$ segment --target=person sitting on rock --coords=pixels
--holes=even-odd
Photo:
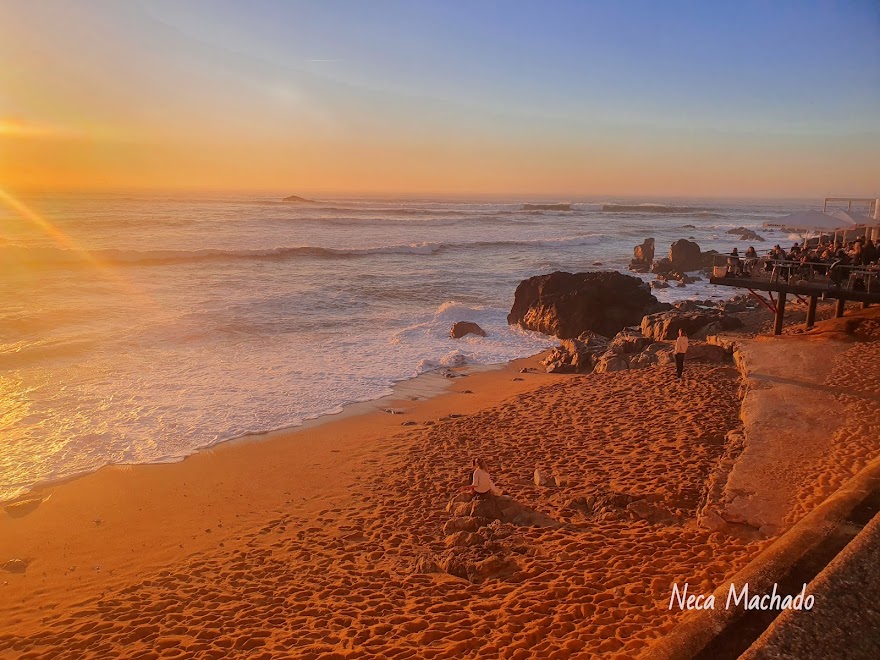
[[[486,498],[490,496],[500,496],[502,491],[495,486],[487,470],[485,461],[481,458],[475,458],[473,461],[474,470],[471,484],[462,488],[461,490],[472,492],[476,497]]]

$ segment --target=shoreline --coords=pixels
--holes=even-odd
[[[140,466],[171,465],[180,463],[200,453],[214,450],[228,444],[260,442],[281,434],[294,434],[299,430],[312,429],[324,424],[378,411],[382,402],[412,403],[442,395],[456,378],[466,377],[474,374],[502,370],[514,362],[531,359],[545,354],[551,349],[547,348],[530,355],[498,363],[464,365],[456,367],[439,367],[395,382],[390,385],[391,392],[369,399],[341,404],[338,410],[303,418],[301,424],[284,426],[274,429],[250,432],[224,439],[196,448],[183,456],[138,463],[108,463],[92,469],[54,479],[37,482],[25,492],[8,499],[0,499],[0,508],[37,498],[41,493],[88,476],[106,468],[132,468]],[[455,378],[446,377],[447,372],[456,374]]]

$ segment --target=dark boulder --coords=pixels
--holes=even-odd
[[[681,272],[698,270],[702,267],[701,251],[699,245],[694,242],[684,239],[679,239],[670,245],[669,259],[674,270]]]
[[[450,331],[450,337],[455,338],[460,338],[468,334],[472,334],[484,337],[486,336],[486,332],[476,323],[467,321],[460,321],[452,324]]]
[[[674,269],[672,262],[666,258],[662,258],[656,261],[655,261],[651,268],[651,272],[655,274],[665,274],[673,271]]]
[[[613,336],[625,327],[638,324],[644,315],[670,306],[661,306],[641,279],[615,272],[599,272],[579,273],[555,272],[550,274],[537,276],[522,281],[516,290],[514,303],[508,318],[509,324],[563,338],[574,338],[589,330],[605,336]]]
[[[731,229],[726,232],[728,234],[737,235],[742,240],[756,241],[761,242],[766,239],[752,230],[744,227],[736,227],[738,228]]]

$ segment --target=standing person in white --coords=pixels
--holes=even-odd
[[[688,339],[686,334],[683,329],[679,329],[678,337],[676,339],[673,351],[676,365],[677,378],[681,379],[682,377],[685,356],[688,349]]]

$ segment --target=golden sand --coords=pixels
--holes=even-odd
[[[771,541],[744,541],[697,527],[696,516],[710,473],[725,449],[725,434],[739,426],[739,374],[733,366],[688,362],[685,381],[674,380],[671,366],[578,377],[519,372],[522,367],[538,367],[537,357],[453,381],[448,393],[423,401],[393,401],[401,416],[375,411],[253,441],[229,443],[176,464],[110,468],[42,492],[23,509],[0,515],[0,564],[15,557],[27,563],[25,573],[0,572],[0,653],[23,657],[295,657],[585,657],[597,654],[629,658],[675,625],[680,613],[667,609],[673,581],[708,592],[738,571]],[[512,498],[557,520],[558,526],[539,528],[497,526],[497,538],[480,550],[505,557],[507,571],[474,583],[442,572],[419,573],[419,558],[438,559],[450,551],[443,528],[451,516],[444,510],[451,493],[468,480],[470,459],[483,455],[497,484]],[[821,488],[800,499],[804,508],[823,497],[875,452],[876,420],[838,437],[816,476]],[[877,393],[877,342],[855,344],[828,383],[850,378],[853,366],[865,375],[858,391]],[[841,394],[841,404],[857,416],[876,418],[876,401]],[[625,506],[631,500],[647,502],[668,516],[657,524],[641,519]],[[624,493],[624,504],[591,511],[577,505],[584,497],[611,498]],[[560,485],[536,486],[533,477],[536,467]]]

